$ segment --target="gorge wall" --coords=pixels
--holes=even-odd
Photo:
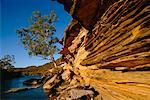
[[[68,26],[64,34],[63,42],[64,48],[60,52],[63,56],[65,62],[64,69],[73,71],[75,75],[73,77],[72,81],[75,80],[81,83],[94,88],[99,94],[95,99],[100,100],[150,100],[150,38],[150,4],[149,0],[56,0],[64,5],[65,10],[71,15],[73,19]]]

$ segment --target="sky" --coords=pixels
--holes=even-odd
[[[69,14],[64,10],[63,5],[60,4],[55,1],[47,0],[1,0],[0,11],[1,16],[0,19],[0,58],[7,54],[16,56],[15,57],[15,62],[17,62],[13,65],[17,68],[24,67],[35,65],[36,66],[44,64],[50,61],[42,60],[42,58],[33,56],[31,57],[29,56],[27,51],[26,51],[21,43],[18,38],[16,31],[18,29],[21,27],[28,27],[29,25],[28,18],[31,17],[33,11],[39,11],[43,14],[41,15],[46,15],[50,13],[51,9],[52,11],[53,9],[58,17],[58,21],[55,24],[56,30],[56,34],[60,40],[63,36],[63,34],[65,29],[71,20],[71,18]],[[54,56],[56,60],[61,55],[55,54]],[[60,47],[61,49],[61,45],[59,45]]]

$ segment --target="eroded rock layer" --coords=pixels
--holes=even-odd
[[[99,67],[103,68],[112,67],[128,67],[132,68],[137,66],[146,64],[150,63],[150,29],[149,31],[150,24],[149,26],[150,20],[150,13],[149,15],[150,10],[150,6],[148,6],[148,1],[136,0],[131,0],[133,1],[127,0],[129,1],[121,1],[116,3],[111,7],[109,9],[103,16],[100,21],[99,20],[95,26],[96,26],[93,30],[91,34],[93,35],[92,37],[88,39],[85,46],[86,50],[90,51],[90,54],[85,58],[81,64],[84,65],[91,65],[95,64]],[[118,4],[121,3],[120,7]]]
[[[150,74],[150,4],[149,0],[87,0],[69,0],[72,2],[67,4],[67,1],[61,0],[63,2],[65,9],[73,16],[73,21],[69,25],[65,32],[64,39],[64,47],[60,53],[63,54],[64,60],[66,61],[65,68],[74,72],[73,79],[69,82],[75,81],[75,80],[86,86],[93,87],[100,94],[93,99],[102,100],[150,100],[150,79],[149,81]],[[70,4],[68,8],[66,7]]]

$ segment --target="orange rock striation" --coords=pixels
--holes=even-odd
[[[66,62],[66,66],[70,65],[75,74],[74,79],[76,79],[82,83],[89,85],[95,88],[100,94],[94,99],[101,100],[149,100],[150,98],[150,44],[150,4],[149,0],[57,0],[63,4],[66,11],[70,13],[73,19],[67,28],[64,35],[63,42],[64,48],[60,52],[63,56]]]

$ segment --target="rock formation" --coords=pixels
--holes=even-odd
[[[67,28],[63,39],[64,47],[60,52],[63,56],[66,63],[63,67],[69,66],[67,72],[69,74],[68,70],[72,71],[74,74],[69,82],[64,77],[64,81],[68,82],[66,89],[59,88],[62,91],[73,90],[71,89],[67,89],[75,85],[77,90],[77,87],[82,87],[82,89],[86,89],[86,87],[90,87],[88,89],[94,88],[94,91],[98,91],[98,95],[92,97],[90,96],[89,98],[93,98],[97,100],[117,100],[115,99],[124,100],[150,100],[150,37],[150,4],[149,0],[59,0],[57,1],[63,4],[66,11],[71,14],[73,19]],[[74,98],[70,91],[70,98]],[[59,97],[64,93],[60,92]],[[77,86],[76,84],[81,84]],[[89,92],[92,94],[92,91]]]

